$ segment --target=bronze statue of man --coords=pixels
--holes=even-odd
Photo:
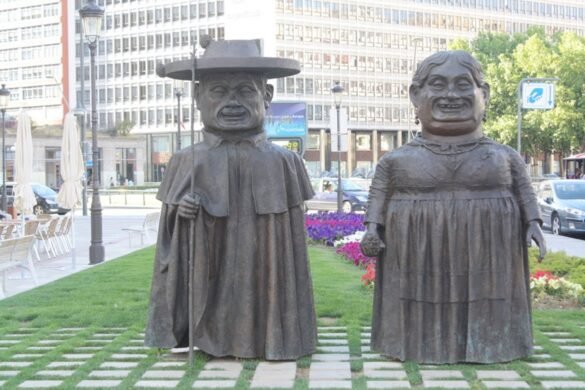
[[[541,259],[547,251],[540,227],[542,222],[534,192],[522,158],[515,151],[484,136],[481,127],[489,97],[489,86],[484,80],[480,64],[468,53],[461,51],[438,52],[422,61],[413,78],[409,93],[422,127],[421,135],[402,147],[383,156],[378,163],[370,191],[366,218],[367,232],[362,241],[362,251],[367,255],[378,256],[372,326],[372,350],[393,358],[434,364],[464,362],[491,363],[508,361],[530,355],[533,349],[527,247],[533,239],[539,245]]]
[[[305,167],[299,155],[268,142],[263,127],[265,114],[273,95],[273,88],[266,79],[289,76],[300,72],[298,61],[262,56],[259,40],[210,41],[203,56],[197,60],[195,96],[204,126],[202,142],[179,151],[171,158],[157,196],[163,204],[157,247],[145,345],[160,348],[183,347],[188,346],[188,262],[194,261],[193,283],[194,313],[193,333],[194,345],[210,355],[275,360],[291,360],[313,353],[316,347],[316,322],[305,236],[303,203],[314,195]],[[166,74],[190,77],[189,66],[181,70],[171,62]],[[190,222],[194,220],[194,258],[189,258]],[[195,193],[190,192],[192,176]]]

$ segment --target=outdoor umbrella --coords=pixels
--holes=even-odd
[[[17,134],[15,148],[15,177],[14,206],[18,212],[20,212],[23,218],[25,214],[31,214],[36,203],[36,198],[32,189],[31,182],[33,163],[33,148],[31,130],[31,120],[29,115],[25,111],[20,111],[18,118]]]
[[[72,242],[72,266],[75,268],[76,263],[75,238],[74,211],[75,207],[81,200],[81,193],[82,189],[81,180],[85,170],[82,152],[80,147],[79,132],[77,122],[75,116],[70,112],[65,115],[61,148],[60,170],[63,181],[57,197],[57,201],[60,206],[67,209],[71,209],[71,219],[72,223],[71,232],[73,233]]]
[[[67,209],[74,209],[77,204],[81,201],[81,192],[82,190],[81,179],[84,173],[84,166],[82,152],[81,152],[77,122],[75,117],[72,113],[68,113],[65,117],[63,129],[63,135],[61,149],[60,170],[63,181],[57,197],[57,201],[60,206]]]

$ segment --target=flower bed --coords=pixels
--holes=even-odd
[[[552,298],[563,301],[571,301],[577,304],[581,304],[585,299],[585,292],[583,288],[580,284],[571,282],[562,277],[556,276],[550,271],[537,270],[530,275],[530,287],[533,299],[537,302],[542,301],[549,302]]]
[[[365,230],[363,215],[348,213],[319,213],[306,215],[305,224],[308,236],[312,241],[324,244],[328,246],[333,246],[335,241],[346,236],[351,235],[360,230]]]

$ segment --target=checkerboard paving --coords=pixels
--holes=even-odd
[[[40,329],[22,328],[0,335],[0,343],[5,349],[0,351],[0,387],[21,388],[47,388],[58,389],[64,387],[86,389],[142,389],[189,388],[196,389],[231,388],[241,384],[253,389],[291,389],[301,382],[310,389],[350,389],[365,384],[368,389],[442,388],[446,389],[473,388],[498,389],[528,389],[533,385],[545,389],[565,388],[585,390],[585,339],[567,330],[541,332],[548,342],[537,347],[533,357],[519,363],[523,370],[506,369],[506,365],[469,365],[462,369],[454,369],[450,366],[408,365],[384,358],[370,348],[370,328],[365,326],[351,333],[343,326],[320,326],[318,330],[317,352],[308,359],[302,359],[297,362],[268,362],[252,360],[214,359],[201,363],[193,372],[187,367],[186,354],[158,354],[155,350],[143,347],[143,333],[123,328],[65,328],[48,331]],[[552,360],[550,352],[563,354],[562,362]],[[26,369],[27,375],[18,375]]]

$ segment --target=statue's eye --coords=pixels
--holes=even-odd
[[[248,86],[243,86],[239,88],[239,90],[240,94],[248,96],[254,94],[255,92],[256,91],[252,88]]]
[[[469,89],[471,86],[472,88],[472,83],[470,81],[466,80],[459,80],[456,85],[458,86],[456,87],[463,90],[465,89]]]
[[[227,92],[226,88],[222,86],[214,86],[216,87],[212,87],[210,91],[211,93],[218,96],[223,95]]]
[[[436,89],[441,89],[445,87],[446,83],[442,80],[437,78],[438,79],[433,79],[428,82],[428,84],[431,88]]]

